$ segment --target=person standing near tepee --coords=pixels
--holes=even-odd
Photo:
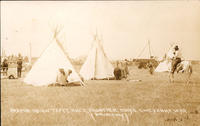
[[[20,78],[21,78],[22,66],[23,63],[21,54],[20,53],[17,61],[17,77]]]
[[[122,72],[119,66],[119,64],[120,63],[116,62],[116,68],[114,70],[114,72],[113,72],[116,80],[121,80]]]
[[[4,58],[2,65],[3,75],[7,76],[8,68],[8,63],[7,58]]]

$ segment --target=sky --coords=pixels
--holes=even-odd
[[[32,56],[39,57],[44,50],[52,41],[54,31],[57,25],[60,29],[59,39],[71,58],[74,58],[87,55],[93,41],[93,36],[96,31],[101,39],[106,53],[110,60],[123,59],[146,58],[150,55],[147,47],[140,57],[138,56],[149,40],[151,45],[152,55],[159,57],[163,56],[169,48],[171,44],[178,44],[180,47],[184,58],[190,60],[200,60],[200,1],[196,0],[192,1],[106,1],[42,1],[5,1],[1,2],[1,46],[5,51],[7,55],[20,53],[25,56],[29,54],[30,50],[29,45],[31,42],[31,48]]]

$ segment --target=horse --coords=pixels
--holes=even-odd
[[[186,79],[186,83],[189,84],[191,75],[192,75],[193,70],[192,69],[192,65],[191,61],[184,60],[180,62],[177,66],[175,71],[173,74],[171,69],[170,68],[169,75],[169,79],[170,83],[174,83],[174,73],[181,73],[183,74],[183,73],[187,76]]]

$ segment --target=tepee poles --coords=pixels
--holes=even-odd
[[[99,38],[99,35],[96,29],[96,33],[93,34],[93,39],[92,46],[89,52],[86,60],[82,66],[80,70],[80,74],[84,79],[88,80],[92,79],[92,80],[96,78],[97,79],[103,79],[115,76],[113,74],[113,69],[114,69],[112,65],[109,60],[104,51],[103,46],[101,43],[102,39]]]
[[[32,46],[30,41],[29,46],[29,64],[32,64],[32,47],[30,46]]]
[[[71,64],[71,62],[70,58],[68,54],[65,50],[60,41],[58,40],[57,36],[60,31],[57,26],[55,29],[54,36],[54,38],[61,49],[69,60],[70,62]],[[81,86],[85,86],[85,83],[81,80],[80,79],[81,85]],[[74,68],[75,72],[76,72],[76,71]],[[80,77],[79,74],[78,76]]]
[[[6,56],[6,52],[4,48],[4,43],[3,45],[4,40],[1,44],[1,60],[5,58]],[[5,39],[6,40],[8,40],[7,36]]]
[[[150,41],[149,39],[147,45],[146,43],[144,47],[137,57],[138,58],[142,55],[147,47],[148,45],[149,54],[149,58],[153,57],[152,56],[152,53]]]
[[[150,41],[148,40],[149,52],[149,58],[153,57],[152,56],[151,48],[150,45]]]

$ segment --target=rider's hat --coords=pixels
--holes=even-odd
[[[177,44],[174,49],[177,50],[179,50],[179,48]]]

